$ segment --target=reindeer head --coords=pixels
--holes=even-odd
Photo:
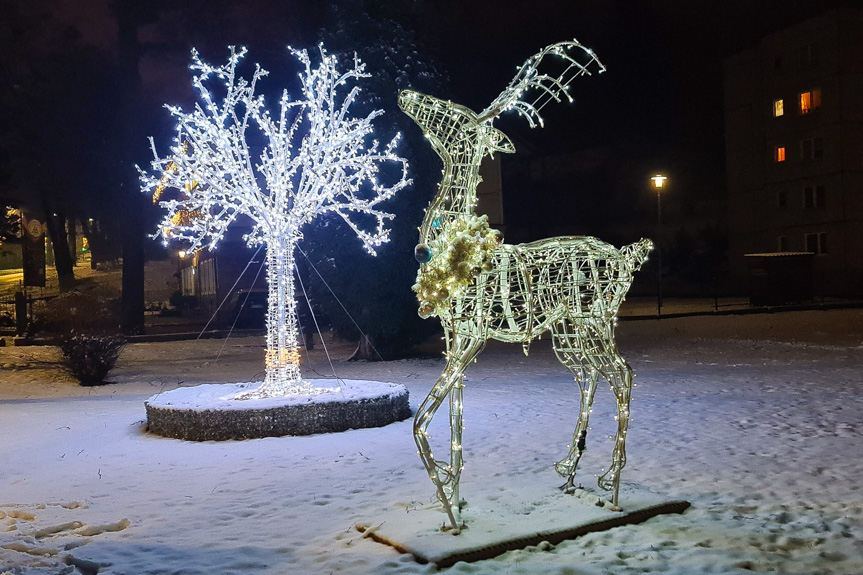
[[[490,121],[483,122],[479,120],[477,114],[467,107],[409,90],[400,92],[398,101],[400,108],[419,125],[437,153],[443,158],[451,156],[459,152],[478,155],[477,162],[488,153],[500,152],[513,153],[515,148],[507,136],[492,126]]]
[[[462,156],[462,160],[477,165],[484,155],[496,152],[512,153],[516,150],[507,136],[492,126],[493,122],[505,111],[513,109],[526,118],[531,126],[543,125],[538,111],[550,100],[559,101],[563,95],[571,100],[567,92],[568,84],[579,75],[590,74],[588,67],[595,62],[601,73],[605,69],[591,50],[574,40],[548,46],[527,60],[506,89],[484,110],[478,114],[467,107],[408,90],[402,91],[398,100],[400,108],[420,126],[435,150],[445,161],[455,155]],[[552,61],[556,55],[560,69],[555,75],[539,72],[540,63]],[[523,96],[532,92],[539,92],[534,101],[526,101]]]

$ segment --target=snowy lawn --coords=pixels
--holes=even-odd
[[[94,388],[79,387],[55,365],[59,354],[48,348],[0,348],[0,572],[52,575],[76,571],[62,560],[67,555],[101,564],[99,574],[179,574],[188,575],[429,573],[437,570],[362,537],[353,526],[393,509],[430,502],[434,492],[415,452],[410,420],[379,428],[305,437],[195,443],[150,436],[143,431],[144,399],[162,390],[200,383],[247,381],[262,373],[263,338],[130,344],[109,377],[115,384]],[[863,310],[836,311],[622,322],[618,330],[621,351],[636,371],[636,384],[623,485],[694,503],[683,515],[668,515],[560,544],[507,553],[495,559],[450,567],[449,573],[501,574],[750,573],[863,574]],[[551,494],[560,482],[550,464],[565,454],[577,413],[577,393],[567,371],[556,362],[547,341],[539,341],[525,358],[519,346],[492,343],[469,371],[465,394],[465,461],[461,495],[474,507],[501,505],[545,484]],[[439,357],[381,363],[345,362],[350,346],[330,344],[339,377],[404,383],[415,408],[443,368]],[[587,451],[579,469],[585,486],[610,462],[614,401],[606,386],[597,393]],[[319,345],[306,365],[309,377],[328,377],[332,373]],[[432,430],[437,441],[446,439],[444,412]]]

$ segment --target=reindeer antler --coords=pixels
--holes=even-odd
[[[526,118],[532,128],[544,124],[539,112],[549,101],[560,101],[562,95],[572,102],[567,89],[569,84],[577,77],[592,74],[588,68],[594,61],[599,67],[598,73],[602,73],[605,68],[592,51],[574,39],[548,46],[532,56],[520,67],[518,73],[503,92],[485,109],[477,116],[480,122],[492,120],[506,110],[513,109]],[[559,75],[553,76],[546,73],[538,73],[539,66],[548,55],[560,56],[567,66]],[[541,91],[533,102],[528,102],[522,99],[522,94],[535,89]],[[584,55],[588,58],[584,64],[575,59],[580,55]]]

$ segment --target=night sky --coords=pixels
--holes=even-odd
[[[503,89],[515,73],[515,67],[544,45],[574,37],[594,50],[609,70],[600,77],[580,78],[573,87],[574,105],[548,106],[544,112],[546,129],[528,131],[521,121],[506,118],[496,124],[515,140],[521,160],[562,151],[581,152],[595,164],[580,181],[570,181],[545,195],[547,207],[529,214],[517,197],[506,208],[512,215],[540,220],[581,206],[605,212],[622,202],[633,205],[628,216],[653,221],[647,177],[660,170],[670,176],[669,218],[683,218],[708,200],[722,200],[724,185],[721,59],[756,42],[763,35],[850,1],[730,0],[720,3],[702,0],[512,0],[484,1],[446,0],[405,2],[399,14],[416,36],[419,48],[433,56],[450,79],[446,96],[477,110],[485,106]],[[226,44],[249,45],[251,60],[278,67],[287,44],[303,47],[317,43],[327,4],[312,1],[276,2],[249,0],[224,3],[222,11],[201,0],[186,0],[180,4],[201,5],[201,18],[191,22],[156,21],[141,30],[142,40],[159,44],[169,38],[174,46],[196,46],[214,62],[224,57]],[[117,36],[108,0],[53,0],[48,3],[56,17],[74,25],[81,32],[81,41],[114,50]],[[191,94],[186,70],[187,52],[176,51],[141,61],[145,86],[154,100],[188,102]],[[602,217],[573,217],[579,233],[602,233],[589,222],[607,222],[609,215]],[[611,203],[592,203],[588,198],[603,196],[614,199]],[[526,221],[523,225],[537,227],[537,221]]]

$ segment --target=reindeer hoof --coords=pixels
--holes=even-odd
[[[575,470],[568,476],[567,481],[562,485],[558,488],[565,493],[570,494],[574,492],[575,490],[584,488],[579,484],[576,488],[575,483]]]
[[[559,487],[562,492],[568,495],[571,495],[584,488],[582,484],[575,485],[574,476],[564,484]]]
[[[572,461],[562,460],[554,464],[555,471],[562,477],[567,477],[571,479],[575,474],[575,466]]]
[[[615,478],[618,477],[621,471],[619,468],[613,468],[604,473],[600,476],[597,483],[599,487],[606,491],[611,491],[615,490]]]

